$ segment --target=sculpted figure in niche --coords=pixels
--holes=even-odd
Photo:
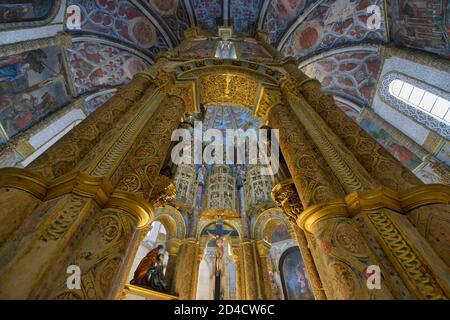
[[[148,286],[153,290],[161,292],[167,292],[167,287],[166,280],[164,275],[163,256],[162,254],[158,254],[156,264],[152,267],[150,267],[149,271],[148,282]]]
[[[158,262],[158,257],[160,254],[160,252],[163,248],[162,244],[157,246],[157,247],[153,249],[142,259],[134,273],[134,277],[130,282],[130,284],[139,286],[150,287],[149,282],[151,272]]]

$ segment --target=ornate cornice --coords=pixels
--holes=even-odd
[[[146,201],[137,195],[133,193],[119,190],[115,190],[111,195],[108,202],[106,203],[106,207],[111,208],[119,209],[124,211],[136,217],[138,221],[138,229],[146,228],[151,222],[153,217],[153,207]]]
[[[417,186],[403,192],[397,192],[385,187],[381,187],[368,191],[356,191],[351,193],[343,198],[317,204],[303,210],[300,200],[291,180],[287,180],[274,187],[272,194],[275,202],[281,207],[291,220],[295,217],[295,222],[304,230],[311,233],[313,226],[318,222],[326,219],[340,217],[352,217],[364,212],[374,213],[379,212],[383,209],[389,209],[400,213],[405,214],[419,207],[434,204],[450,204],[450,186],[438,184],[432,184]],[[300,210],[291,210],[296,202]]]
[[[72,47],[72,40],[71,36],[63,32],[59,32],[56,36],[19,42],[11,44],[0,46],[0,57],[4,57],[18,54],[34,50],[51,46],[57,46],[63,48],[68,48]]]
[[[124,290],[125,295],[127,293],[151,299],[152,300],[178,300],[178,297],[159,292],[140,287],[128,284],[126,284]]]
[[[12,168],[2,168],[0,171],[0,187],[8,187],[20,189],[29,193],[41,200],[46,200],[53,199],[65,194],[70,193],[76,194],[85,197],[93,198],[99,205],[103,206],[107,201],[113,189],[111,184],[108,180],[101,177],[93,177],[81,172],[76,171],[52,180],[47,179],[26,169]]]

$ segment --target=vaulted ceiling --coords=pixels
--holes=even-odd
[[[87,102],[86,110],[92,111],[113,95],[116,88],[129,81],[134,74],[148,69],[158,55],[178,46],[183,40],[185,30],[196,25],[203,35],[216,35],[218,26],[227,25],[232,26],[236,35],[244,37],[253,37],[258,29],[267,32],[269,42],[285,56],[292,56],[297,58],[303,71],[321,81],[325,89],[359,106],[371,104],[382,65],[381,44],[385,44],[416,48],[450,58],[449,34],[450,20],[448,0],[67,0],[67,5],[78,5],[81,10],[81,30],[64,30],[72,36],[73,46],[64,52],[51,48],[26,56],[29,60],[36,56],[47,66],[52,66],[51,70],[45,67],[39,77],[28,82],[46,81],[52,86],[57,102],[52,112],[75,98],[82,96]],[[12,124],[7,131],[9,136],[13,136],[39,120],[34,119],[25,123]],[[59,8],[59,1],[42,1],[40,5],[48,9],[42,16]],[[210,53],[214,45],[211,41],[197,42],[198,52],[205,52],[208,45]],[[379,8],[380,23],[377,27],[372,13],[373,7]],[[20,25],[20,21],[8,24],[0,24],[0,30]],[[70,82],[66,88],[60,77],[63,73]],[[242,59],[251,59],[252,55],[245,55],[241,53]],[[257,49],[250,46],[247,51],[253,52]],[[13,98],[9,98],[6,104],[10,105]],[[12,113],[8,119],[17,117]],[[3,85],[9,88],[7,80]],[[2,19],[11,18],[4,15]]]
[[[326,88],[362,105],[370,102],[381,62],[379,51],[374,45],[392,42],[401,45],[414,47],[446,56],[450,56],[447,33],[449,20],[447,0],[390,0],[387,8],[384,0],[69,0],[69,5],[76,4],[81,8],[82,20],[81,30],[69,32],[73,35],[74,45],[68,55],[77,95],[114,87],[127,81],[134,73],[144,70],[153,63],[157,55],[179,45],[183,40],[185,29],[196,25],[204,35],[216,35],[218,25],[232,25],[235,35],[253,37],[258,29],[268,33],[269,42],[286,56],[293,56],[299,59],[308,75],[316,77],[323,81]],[[379,9],[380,25],[374,28],[374,20],[370,7],[376,5]],[[433,15],[424,23],[414,18]]]

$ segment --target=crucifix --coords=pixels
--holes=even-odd
[[[207,232],[211,237],[215,239],[216,248],[215,249],[215,281],[214,300],[221,300],[221,281],[223,261],[224,249],[223,247],[225,238],[231,235],[235,236],[239,234],[234,230],[223,230],[223,222],[222,218],[218,215],[216,222],[216,229],[207,230]]]

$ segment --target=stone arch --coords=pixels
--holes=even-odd
[[[274,228],[280,224],[280,223],[285,225],[290,233],[292,234],[292,225],[286,217],[282,210],[278,208],[271,208],[262,212],[258,217],[255,222],[251,231],[252,238],[258,240],[266,239],[268,235],[270,235]]]
[[[186,232],[186,224],[182,215],[177,209],[171,206],[167,205],[159,209],[155,210],[152,222],[159,221],[165,227],[167,234],[167,239],[172,239],[174,238],[181,239],[185,238]]]
[[[425,91],[450,101],[450,94],[439,88],[424,81],[415,78],[409,75],[397,71],[393,71],[385,74],[382,79],[379,87],[379,91],[382,101],[401,113],[424,126],[447,139],[450,139],[450,130],[447,124],[421,109],[413,106],[396,97],[390,93],[390,85],[393,80],[400,80],[406,82]]]

